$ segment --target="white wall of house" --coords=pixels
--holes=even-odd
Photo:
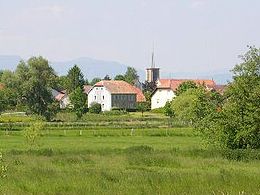
[[[69,97],[66,93],[65,95],[61,100],[59,103],[60,103],[60,108],[63,109],[72,107]]]
[[[88,95],[88,107],[90,107],[92,103],[96,102],[97,103],[101,104],[102,111],[110,111],[112,108],[111,94],[105,87],[101,87],[95,86],[96,87],[92,88]]]
[[[164,107],[167,101],[171,101],[175,96],[176,98],[176,96],[172,89],[157,89],[154,93],[151,99],[151,109],[154,109]]]

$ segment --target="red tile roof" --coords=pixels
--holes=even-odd
[[[208,88],[214,88],[215,84],[216,85],[214,81],[212,80],[193,79],[159,79],[157,84],[157,88],[169,88],[173,90],[174,92],[178,88],[180,84],[186,81],[192,81],[196,83],[198,85],[204,85]]]
[[[64,97],[66,95],[66,91],[63,91],[59,92],[59,94],[55,96],[55,98],[57,101],[61,101]]]
[[[107,90],[112,94],[136,94],[137,96],[137,102],[141,102],[146,101],[145,97],[140,89],[124,81],[104,80],[99,82],[94,85],[96,87],[100,86],[101,87],[106,87]]]

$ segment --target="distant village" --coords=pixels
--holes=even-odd
[[[102,80],[92,85],[84,85],[84,92],[87,96],[88,102],[88,108],[95,103],[100,104],[102,111],[110,111],[115,108],[119,109],[123,109],[130,110],[136,109],[137,104],[148,101],[143,92],[143,86],[138,80],[132,85],[122,80]],[[164,107],[166,103],[173,100],[176,95],[176,91],[179,86],[183,83],[188,81],[192,81],[198,85],[205,87],[205,89],[209,91],[214,90],[222,94],[226,85],[220,85],[216,84],[214,80],[196,79],[190,79],[186,78],[182,79],[166,79],[160,77],[160,68],[156,66],[152,58],[152,66],[146,69],[146,79],[145,83],[149,85],[149,83],[154,85],[150,95],[150,107],[152,110]],[[59,91],[53,89],[52,93],[55,98],[59,103],[61,109],[65,109],[72,106],[70,102],[69,95],[66,91],[67,90]]]

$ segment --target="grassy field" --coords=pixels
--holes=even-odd
[[[38,146],[31,148],[26,144],[22,131],[34,119],[14,119],[10,128],[10,121],[5,118],[0,118],[3,122],[0,133],[0,147],[7,167],[7,178],[0,178],[0,194],[260,194],[260,151],[246,152],[248,158],[242,158],[238,161],[228,159],[227,153],[205,147],[201,138],[191,128],[181,127],[174,123],[172,128],[167,128],[168,120],[163,115],[149,114],[142,118],[139,113],[128,115],[117,116],[107,115],[87,115],[80,121],[76,122],[72,116],[64,114],[59,115],[57,119],[59,123],[47,124],[38,141]],[[235,155],[243,157],[243,150]]]

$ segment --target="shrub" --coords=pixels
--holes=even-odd
[[[98,114],[101,112],[101,104],[97,103],[93,103],[93,105],[92,103],[89,109],[90,114],[91,113]]]
[[[29,127],[25,129],[24,134],[25,137],[27,142],[31,147],[37,145],[37,139],[39,138],[40,134],[44,127],[44,124],[41,122],[35,122],[37,123],[32,123]]]

